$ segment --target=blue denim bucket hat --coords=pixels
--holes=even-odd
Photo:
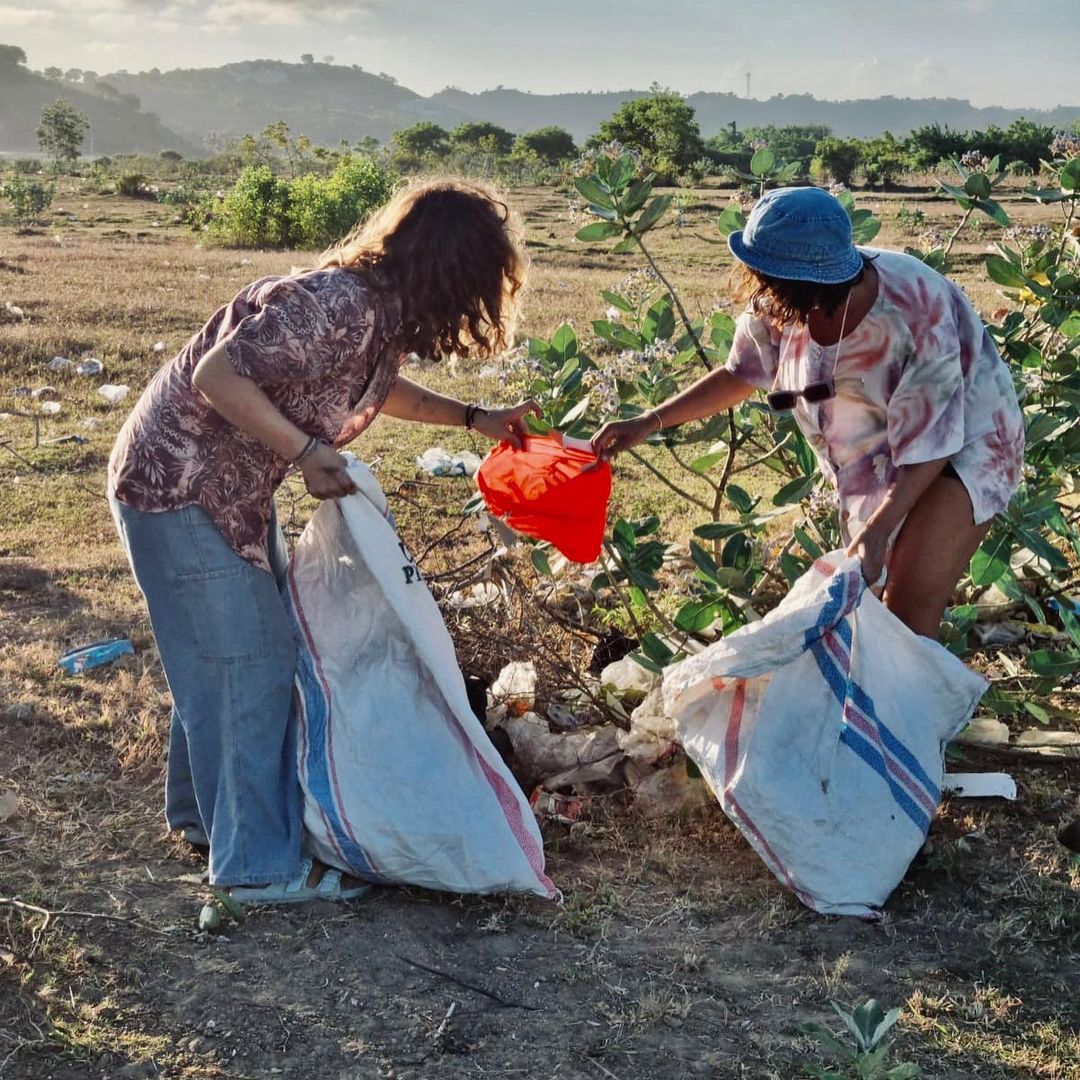
[[[847,212],[838,200],[823,189],[811,187],[775,189],[764,195],[753,208],[744,229],[730,234],[728,244],[732,253],[751,269],[770,277],[827,284],[837,284],[853,279],[862,267],[862,257],[853,243],[850,219]]]

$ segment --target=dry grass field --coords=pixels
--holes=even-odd
[[[389,888],[356,905],[259,911],[221,936],[198,933],[202,866],[164,827],[159,805],[169,701],[142,605],[116,541],[102,492],[107,454],[124,413],[155,369],[242,283],[304,262],[302,254],[207,250],[159,204],[88,193],[74,183],[58,193],[48,225],[23,234],[0,228],[0,413],[29,408],[15,387],[55,386],[61,411],[43,421],[37,449],[31,421],[9,416],[0,422],[0,792],[17,795],[15,813],[0,813],[0,1077],[66,1080],[105,1077],[236,1078],[513,1077],[639,1080],[701,1076],[792,1079],[823,1060],[799,1026],[809,1020],[835,1021],[829,999],[855,1004],[871,996],[905,1009],[891,1061],[915,1061],[934,1080],[1080,1079],[1080,863],[1055,843],[1054,829],[1080,809],[1080,761],[1005,760],[1021,787],[1017,803],[955,802],[944,807],[932,840],[876,925],[814,916],[781,890],[716,806],[679,819],[646,820],[615,796],[574,827],[547,826],[549,871],[566,896],[562,906],[522,899],[460,898]],[[533,260],[522,332],[545,335],[567,319],[583,334],[603,310],[598,290],[619,281],[639,264],[576,243],[565,194],[534,189],[516,194]],[[433,522],[463,505],[469,482],[418,477],[413,460],[428,445],[483,450],[470,436],[380,420],[355,446],[376,468],[413,546],[428,547]],[[728,263],[712,223],[729,194],[706,189],[683,194],[682,226],[658,231],[655,249],[695,312],[724,304]],[[884,219],[881,246],[904,246],[922,228],[947,229],[956,219],[954,205],[925,191],[860,197]],[[614,504],[628,516],[656,509],[667,539],[684,542],[686,523],[644,472],[619,465]],[[112,667],[69,678],[55,664],[65,648],[110,636],[130,636],[137,652]],[[544,630],[525,611],[487,656],[472,636],[462,664],[490,672],[515,652],[527,657]],[[976,263],[996,231],[976,225],[958,244],[957,273],[984,312],[1001,303]],[[497,400],[506,391],[465,364],[421,370],[416,377],[464,397]],[[48,371],[54,355],[101,358],[107,382],[131,385],[129,401],[113,408],[95,392],[100,380]],[[428,571],[450,568],[463,552],[454,538],[430,550]],[[1008,199],[1015,220],[1043,221],[1044,209]],[[965,768],[1003,767],[1002,759],[966,751]],[[902,207],[925,217],[918,227],[906,225]]]

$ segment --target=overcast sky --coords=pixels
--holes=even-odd
[[[450,84],[472,91],[503,85],[537,92],[643,88],[655,81],[688,94],[698,90],[745,92],[748,71],[752,98],[804,92],[831,99],[881,96],[948,96],[1013,107],[1080,105],[1080,0],[618,0],[225,0],[0,0],[0,42],[23,46],[34,69],[52,65],[98,71],[207,66],[257,57],[297,61],[303,52],[395,76],[403,84],[425,95]]]

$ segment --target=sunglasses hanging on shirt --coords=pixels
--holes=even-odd
[[[809,404],[821,403],[834,397],[836,392],[833,379],[812,382],[801,389],[788,390],[774,389],[767,393],[766,398],[770,410],[774,412],[787,412],[795,408],[799,398],[803,398]],[[850,289],[845,302],[836,354],[833,364],[834,375],[840,356],[851,293]],[[783,367],[782,362],[778,367],[778,376]]]

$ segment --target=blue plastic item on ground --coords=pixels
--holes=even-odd
[[[125,638],[104,640],[67,651],[59,659],[57,664],[73,675],[113,662],[121,656],[135,654],[131,641]]]

